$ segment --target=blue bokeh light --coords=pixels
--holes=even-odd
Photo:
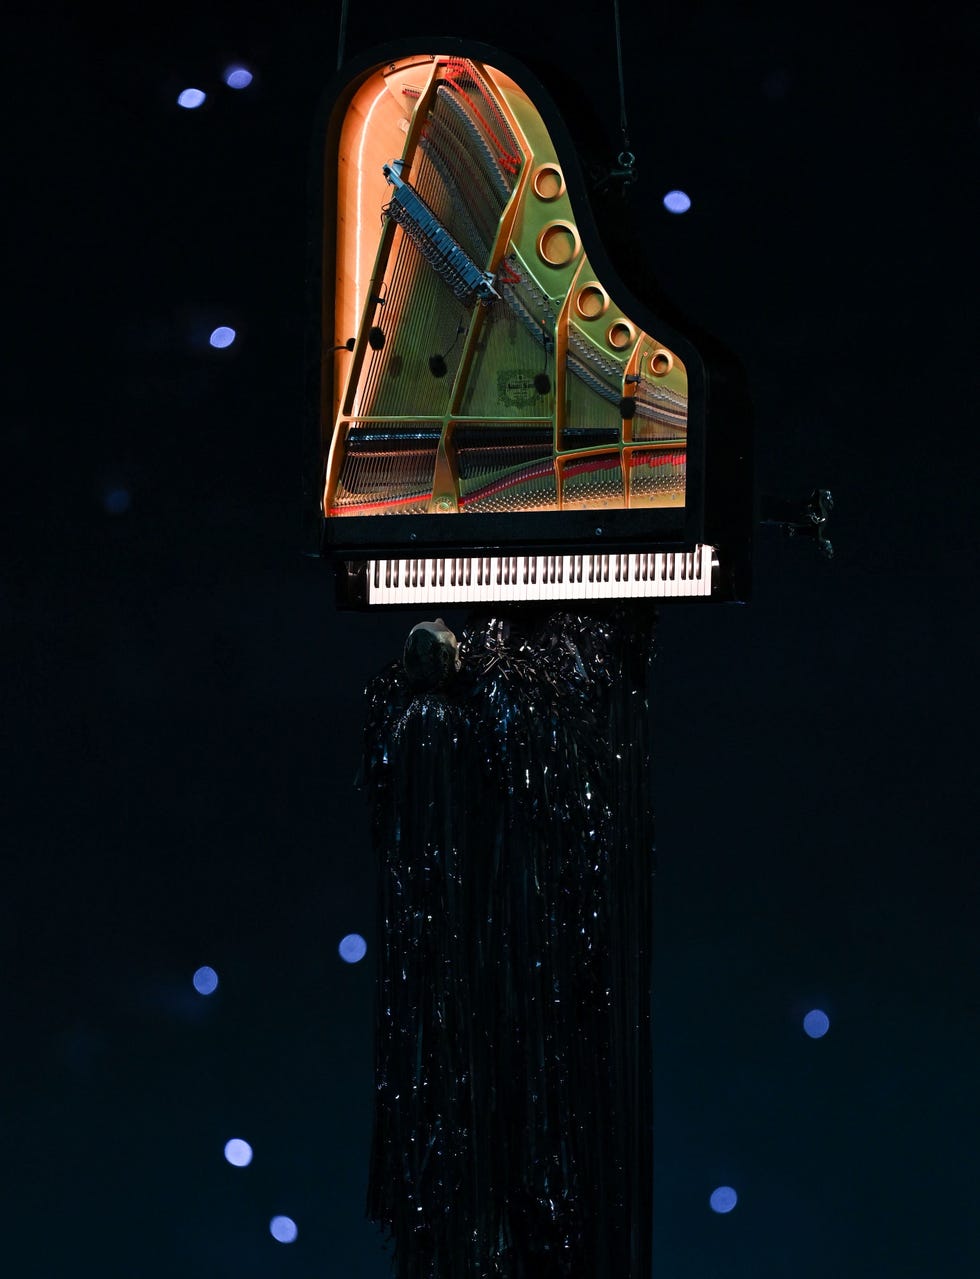
[[[241,66],[234,66],[228,68],[224,75],[225,82],[229,87],[238,90],[248,87],[251,83],[253,79],[253,75],[248,69]]]
[[[225,1144],[224,1155],[227,1162],[236,1167],[247,1167],[253,1160],[253,1150],[249,1143],[239,1138],[232,1138]]]
[[[103,499],[104,510],[111,515],[120,515],[126,513],[131,507],[131,495],[125,487],[114,487],[106,492]]]
[[[212,995],[219,985],[217,972],[210,966],[203,966],[196,970],[193,976],[193,986],[201,995]]]
[[[228,326],[219,326],[212,331],[209,340],[211,346],[218,349],[223,349],[232,345],[236,337],[236,331],[232,328]]]
[[[663,198],[664,207],[670,212],[676,214],[681,214],[687,212],[691,207],[691,199],[684,191],[675,189],[668,192]]]
[[[296,1224],[289,1216],[277,1215],[271,1219],[269,1226],[270,1232],[275,1240],[281,1243],[291,1243],[295,1241],[298,1235],[298,1229]]]
[[[736,1192],[731,1186],[720,1186],[713,1191],[710,1197],[710,1205],[713,1211],[720,1214],[725,1214],[731,1212],[739,1200]]]
[[[184,89],[178,96],[177,102],[180,107],[187,109],[195,109],[201,106],[206,99],[206,95],[204,91],[193,87]]]
[[[341,959],[350,964],[357,963],[366,955],[367,945],[365,939],[357,933],[345,935],[339,944],[338,949]]]
[[[826,1013],[818,1008],[808,1012],[804,1018],[803,1027],[806,1034],[813,1039],[822,1038],[830,1028],[830,1020]]]

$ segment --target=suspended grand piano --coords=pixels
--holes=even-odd
[[[320,553],[335,565],[340,603],[348,608],[637,598],[739,600],[748,593],[752,510],[748,413],[722,353],[647,309],[617,277],[593,223],[571,136],[541,86],[527,70],[495,51],[446,39],[438,51],[396,50],[382,62],[370,59],[344,84],[325,123],[322,157],[322,268],[314,283],[321,300],[317,416],[307,464],[307,497]]]

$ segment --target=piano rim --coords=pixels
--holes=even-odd
[[[462,554],[476,554],[482,547],[518,553],[525,541],[531,554],[538,546],[560,545],[576,552],[595,551],[598,537],[613,537],[603,550],[626,550],[650,543],[651,530],[647,517],[656,516],[657,549],[671,550],[704,541],[705,442],[707,375],[699,348],[630,292],[605,251],[592,210],[573,140],[549,91],[526,65],[497,47],[457,37],[420,37],[393,41],[365,51],[341,67],[323,96],[312,145],[310,248],[311,331],[309,371],[313,381],[307,396],[312,429],[307,431],[303,488],[308,530],[305,539],[308,551],[328,559],[361,558],[392,552],[391,538],[416,559],[454,543]],[[420,56],[425,49],[494,66],[514,80],[533,102],[553,140],[583,248],[598,278],[633,320],[680,356],[688,371],[688,418],[686,448],[686,502],[680,513],[666,508],[572,510],[462,516],[466,523],[444,515],[326,516],[322,509],[326,466],[334,425],[322,409],[331,398],[323,370],[334,367],[323,360],[322,316],[333,312],[333,290],[325,297],[322,281],[334,278],[335,235],[326,233],[323,210],[336,207],[335,175],[341,128],[350,100],[366,78],[402,58]],[[516,520],[532,517],[557,522],[551,533],[512,535]],[[635,535],[619,530],[617,516],[641,523]],[[476,521],[495,521],[484,530]],[[406,522],[404,532],[395,523]]]

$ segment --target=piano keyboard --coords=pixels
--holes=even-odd
[[[443,604],[512,601],[711,597],[712,569],[718,565],[713,547],[699,545],[694,550],[658,553],[512,556],[501,555],[419,559],[394,558],[373,560],[367,564],[366,599],[367,605],[406,604]]]

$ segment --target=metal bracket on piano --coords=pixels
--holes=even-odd
[[[617,156],[617,165],[604,173],[594,184],[594,190],[598,192],[615,183],[621,184],[621,192],[625,194],[629,187],[637,181],[638,177],[636,165],[636,157],[632,151],[624,151]]]

